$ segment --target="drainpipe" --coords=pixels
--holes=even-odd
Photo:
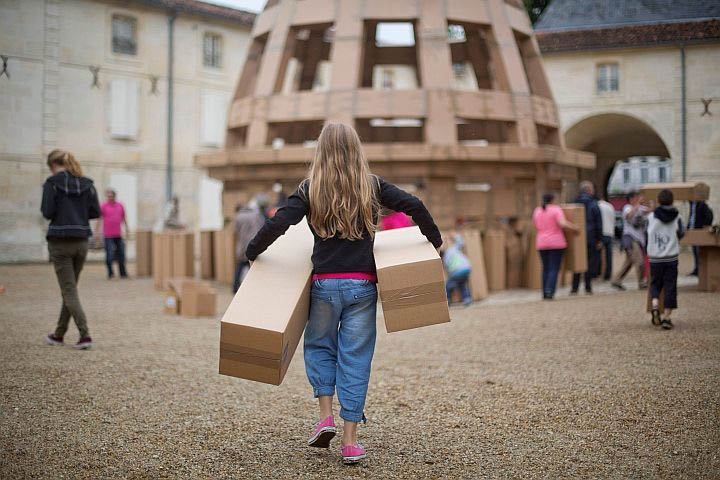
[[[173,187],[172,176],[173,170],[172,166],[173,148],[173,84],[174,81],[173,76],[174,46],[174,24],[176,17],[176,12],[171,10],[168,20],[168,93],[167,116],[167,160],[166,183],[166,197],[167,201],[171,201],[173,194]]]
[[[687,130],[686,107],[686,63],[684,46],[680,46],[681,60],[681,75],[682,103],[681,107],[682,117],[682,181],[686,182],[687,152]]]

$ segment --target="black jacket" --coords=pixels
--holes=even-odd
[[[688,225],[688,229],[699,229],[711,225],[713,220],[713,210],[703,201],[698,201],[696,202],[690,202],[690,206],[691,210]],[[694,217],[693,214],[693,208],[694,210]]]
[[[96,191],[92,180],[84,177],[75,177],[65,170],[47,178],[43,186],[43,193],[41,211],[44,217],[50,221],[46,238],[86,238],[92,235],[88,220],[100,217],[100,208]]]
[[[596,199],[587,193],[581,193],[576,199],[576,203],[580,203],[585,206],[586,214],[586,227],[587,243],[590,245],[594,245],[602,239],[603,230],[602,227],[602,216]]]
[[[360,240],[341,239],[336,237],[321,239],[310,226],[315,238],[312,259],[315,274],[352,272],[375,273],[376,270],[373,253],[374,240],[367,231]],[[247,258],[252,261],[259,255],[292,225],[299,223],[309,212],[309,202],[306,195],[308,183],[306,179],[288,199],[286,205],[278,210],[274,217],[268,220],[249,244],[246,253]],[[410,215],[427,239],[437,248],[442,244],[441,234],[422,201],[378,177],[378,199],[382,206]]]

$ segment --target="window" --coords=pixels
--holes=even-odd
[[[225,137],[227,110],[227,99],[223,93],[207,91],[202,93],[201,100],[201,145],[211,147],[222,147]]]
[[[204,66],[214,68],[221,68],[221,53],[222,37],[219,35],[211,33],[205,33],[203,41],[203,62]]]
[[[109,120],[110,134],[112,138],[126,140],[133,140],[137,139],[139,130],[139,91],[140,87],[137,79],[127,78],[117,78],[110,81],[110,99]]]
[[[640,170],[641,183],[647,183],[649,180],[649,174],[648,167],[641,167]]]
[[[608,63],[606,64],[599,64],[597,67],[597,93],[610,92],[615,92],[619,90],[619,80],[618,63]]]
[[[667,180],[667,174],[666,167],[662,166],[658,168],[658,178],[659,182],[666,182]]]
[[[137,55],[137,22],[135,18],[121,15],[112,15],[112,49],[113,53],[117,53],[129,55]]]
[[[630,170],[627,168],[623,168],[622,172],[623,178],[623,184],[627,184],[626,185],[630,183]]]

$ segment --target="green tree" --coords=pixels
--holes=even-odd
[[[552,0],[523,0],[525,7],[527,10],[532,24],[536,24],[535,23],[544,10],[548,7]]]

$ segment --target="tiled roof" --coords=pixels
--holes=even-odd
[[[720,20],[713,20],[637,25],[550,31],[537,31],[536,36],[540,49],[544,53],[564,51],[592,50],[608,48],[615,48],[694,43],[711,42],[720,42]]]
[[[720,1],[716,0],[553,0],[535,24],[535,30],[540,31],[574,29],[592,29],[630,25],[681,22],[700,20],[716,19],[720,18]]]
[[[250,27],[253,25],[256,15],[255,13],[219,5],[212,4],[197,0],[134,0],[140,3],[175,11],[179,13],[188,13],[218,19],[234,23],[238,23]]]

